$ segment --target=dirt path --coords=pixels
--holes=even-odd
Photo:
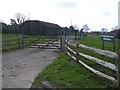
[[[26,49],[18,50],[16,51],[3,53],[2,60],[2,66],[3,64],[2,69],[3,69],[2,82],[2,87],[5,88],[30,88],[32,83],[34,79],[40,71],[42,71],[45,66],[52,62],[52,60],[57,56],[57,52],[60,50],[55,49],[47,50],[49,49],[43,50],[36,48],[24,48]]]

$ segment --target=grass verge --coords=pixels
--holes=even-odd
[[[39,74],[35,79],[33,83],[33,86],[37,88],[38,88],[41,82],[41,81],[45,81],[46,80],[50,82],[54,87],[69,88],[105,88],[112,87],[112,84],[109,82],[105,81],[100,78],[99,78],[89,71],[82,66],[83,65],[78,64],[69,57],[64,53],[60,53],[58,57],[59,58],[57,58],[53,61],[54,62],[50,64],[40,73]]]

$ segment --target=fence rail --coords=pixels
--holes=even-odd
[[[17,38],[4,38],[1,40],[6,41],[13,40],[17,40]]]
[[[3,42],[2,45],[9,45],[18,44],[18,38],[3,38],[2,41]],[[10,42],[9,43],[9,41],[10,41]]]
[[[66,52],[72,59],[73,59],[79,63],[92,72],[98,76],[108,80],[109,81],[114,82],[112,83],[117,84],[118,80],[113,77],[103,73],[97,70],[96,70],[93,68],[89,66],[80,60],[80,56],[81,56],[88,59],[89,60],[90,60],[98,64],[108,68],[112,70],[117,72],[118,71],[118,67],[115,65],[109,62],[105,61],[99,59],[86,54],[84,54],[79,51],[81,47],[82,48],[99,54],[104,55],[111,58],[118,58],[118,55],[116,53],[104,50],[97,49],[92,47],[88,47],[88,46],[82,44],[78,44],[72,43],[67,40],[65,40],[66,46],[65,44]],[[74,50],[68,46],[72,46],[76,48],[76,50]],[[73,54],[75,55],[72,55]]]
[[[117,83],[117,80],[113,77],[100,72],[101,71],[98,71],[89,66],[83,62],[79,60],[78,60],[81,65],[82,65],[89,70],[98,76],[100,76],[100,77],[108,79],[109,81],[113,81],[111,82]],[[72,59],[76,60],[76,57],[75,57],[68,52],[67,53]]]
[[[49,45],[50,44],[51,44],[56,47],[60,49],[60,47],[55,45],[56,44],[60,44],[60,42],[54,42],[58,39],[53,38],[45,37],[47,36],[43,37],[37,37],[31,36],[27,37],[22,35],[20,35],[16,38],[6,38],[2,39],[3,43],[2,44],[3,46],[7,45],[11,45],[9,46],[14,45],[16,44],[15,48],[17,46],[19,48],[23,48],[29,46],[33,44],[35,47],[44,48],[44,47]],[[44,45],[41,44],[40,46],[38,43],[40,41],[44,42]]]
[[[83,57],[88,59],[99,64],[104,66],[112,70],[117,71],[118,71],[118,70],[117,66],[111,63],[101,60],[97,58],[93,57],[92,56],[81,53],[77,53],[81,56],[83,56]],[[69,47],[67,47],[68,50],[72,52],[72,53],[76,55],[76,52],[74,51]]]
[[[17,42],[13,42],[9,43],[4,43],[4,45],[6,45],[17,44]]]
[[[4,38],[2,39],[3,43],[2,42],[3,47],[5,45],[17,45],[14,47],[12,46],[11,48],[17,48],[15,47],[22,48],[23,46],[23,36],[21,34],[19,37],[13,38]]]
[[[118,55],[116,53],[105,50],[98,49],[91,47],[85,46],[87,45],[79,44],[79,47],[82,48],[86,49],[87,50],[92,51],[99,54],[109,57],[114,58],[118,58]],[[68,44],[76,47],[76,45],[77,44],[73,43],[68,42]]]

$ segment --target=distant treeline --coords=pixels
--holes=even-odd
[[[112,31],[111,30],[111,34],[115,35],[117,39],[118,37],[120,40],[120,29]]]
[[[108,35],[115,35],[116,38],[120,38],[120,29],[116,30],[114,30],[109,32],[103,33],[102,33],[99,31],[91,31],[90,34],[99,35],[103,34]]]
[[[44,35],[42,36],[47,35],[51,35],[49,36],[53,35],[56,36],[57,35],[61,35],[62,31],[62,29],[59,25],[51,23],[49,23],[41,21],[33,20],[28,20],[30,21],[26,21],[20,25],[16,24],[16,23],[12,25],[8,25],[4,23],[2,23],[2,33],[8,34],[9,33],[19,34],[30,35]]]
[[[60,27],[59,25],[51,23],[41,21],[35,20],[28,20],[30,21],[26,21],[20,25],[16,24],[16,23],[12,25],[8,25],[4,23],[2,23],[2,33],[7,34],[11,33],[12,34],[18,34],[29,35],[33,35],[48,36],[59,36],[63,34],[66,35],[72,35],[70,34],[74,35],[76,32],[76,31],[71,25],[69,28],[65,27]]]
[[[70,28],[64,27],[64,28],[59,26],[59,25],[51,23],[41,21],[35,20],[28,20],[30,21],[26,21],[20,25],[16,24],[16,23],[12,25],[8,25],[4,23],[2,23],[2,33],[7,34],[11,33],[12,34],[20,34],[29,35],[33,35],[48,36],[58,36],[63,34],[67,35],[74,34],[76,31],[71,25]]]
[[[5,23],[1,23],[2,25],[2,32],[3,34],[16,33],[16,34],[19,33],[19,25],[15,24],[13,25],[8,25]]]
[[[51,23],[41,21],[35,20],[30,20],[26,21],[20,25],[16,24],[18,23],[11,24],[13,25],[8,25],[4,23],[0,23],[2,24],[2,33],[5,34],[18,34],[29,35],[33,35],[48,36],[59,36],[63,34],[66,35],[74,35],[78,34],[76,35],[80,34],[80,31],[76,30],[75,30],[73,26],[68,27],[70,28],[66,27],[60,27],[59,25]],[[115,31],[108,32],[105,34],[116,35],[117,38],[120,37],[120,30],[113,30]],[[99,31],[93,31],[89,33],[96,35],[100,35],[102,33]]]

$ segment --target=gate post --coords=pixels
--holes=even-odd
[[[61,50],[64,51],[65,51],[65,36],[62,35],[61,38],[61,44],[60,42]]]
[[[65,51],[67,54],[68,50],[67,47],[68,49],[68,44],[69,40],[66,40],[65,43]]]
[[[22,49],[23,47],[23,35],[19,35],[18,38],[18,47]]]
[[[80,44],[76,43],[76,62],[79,63],[79,45]]]

